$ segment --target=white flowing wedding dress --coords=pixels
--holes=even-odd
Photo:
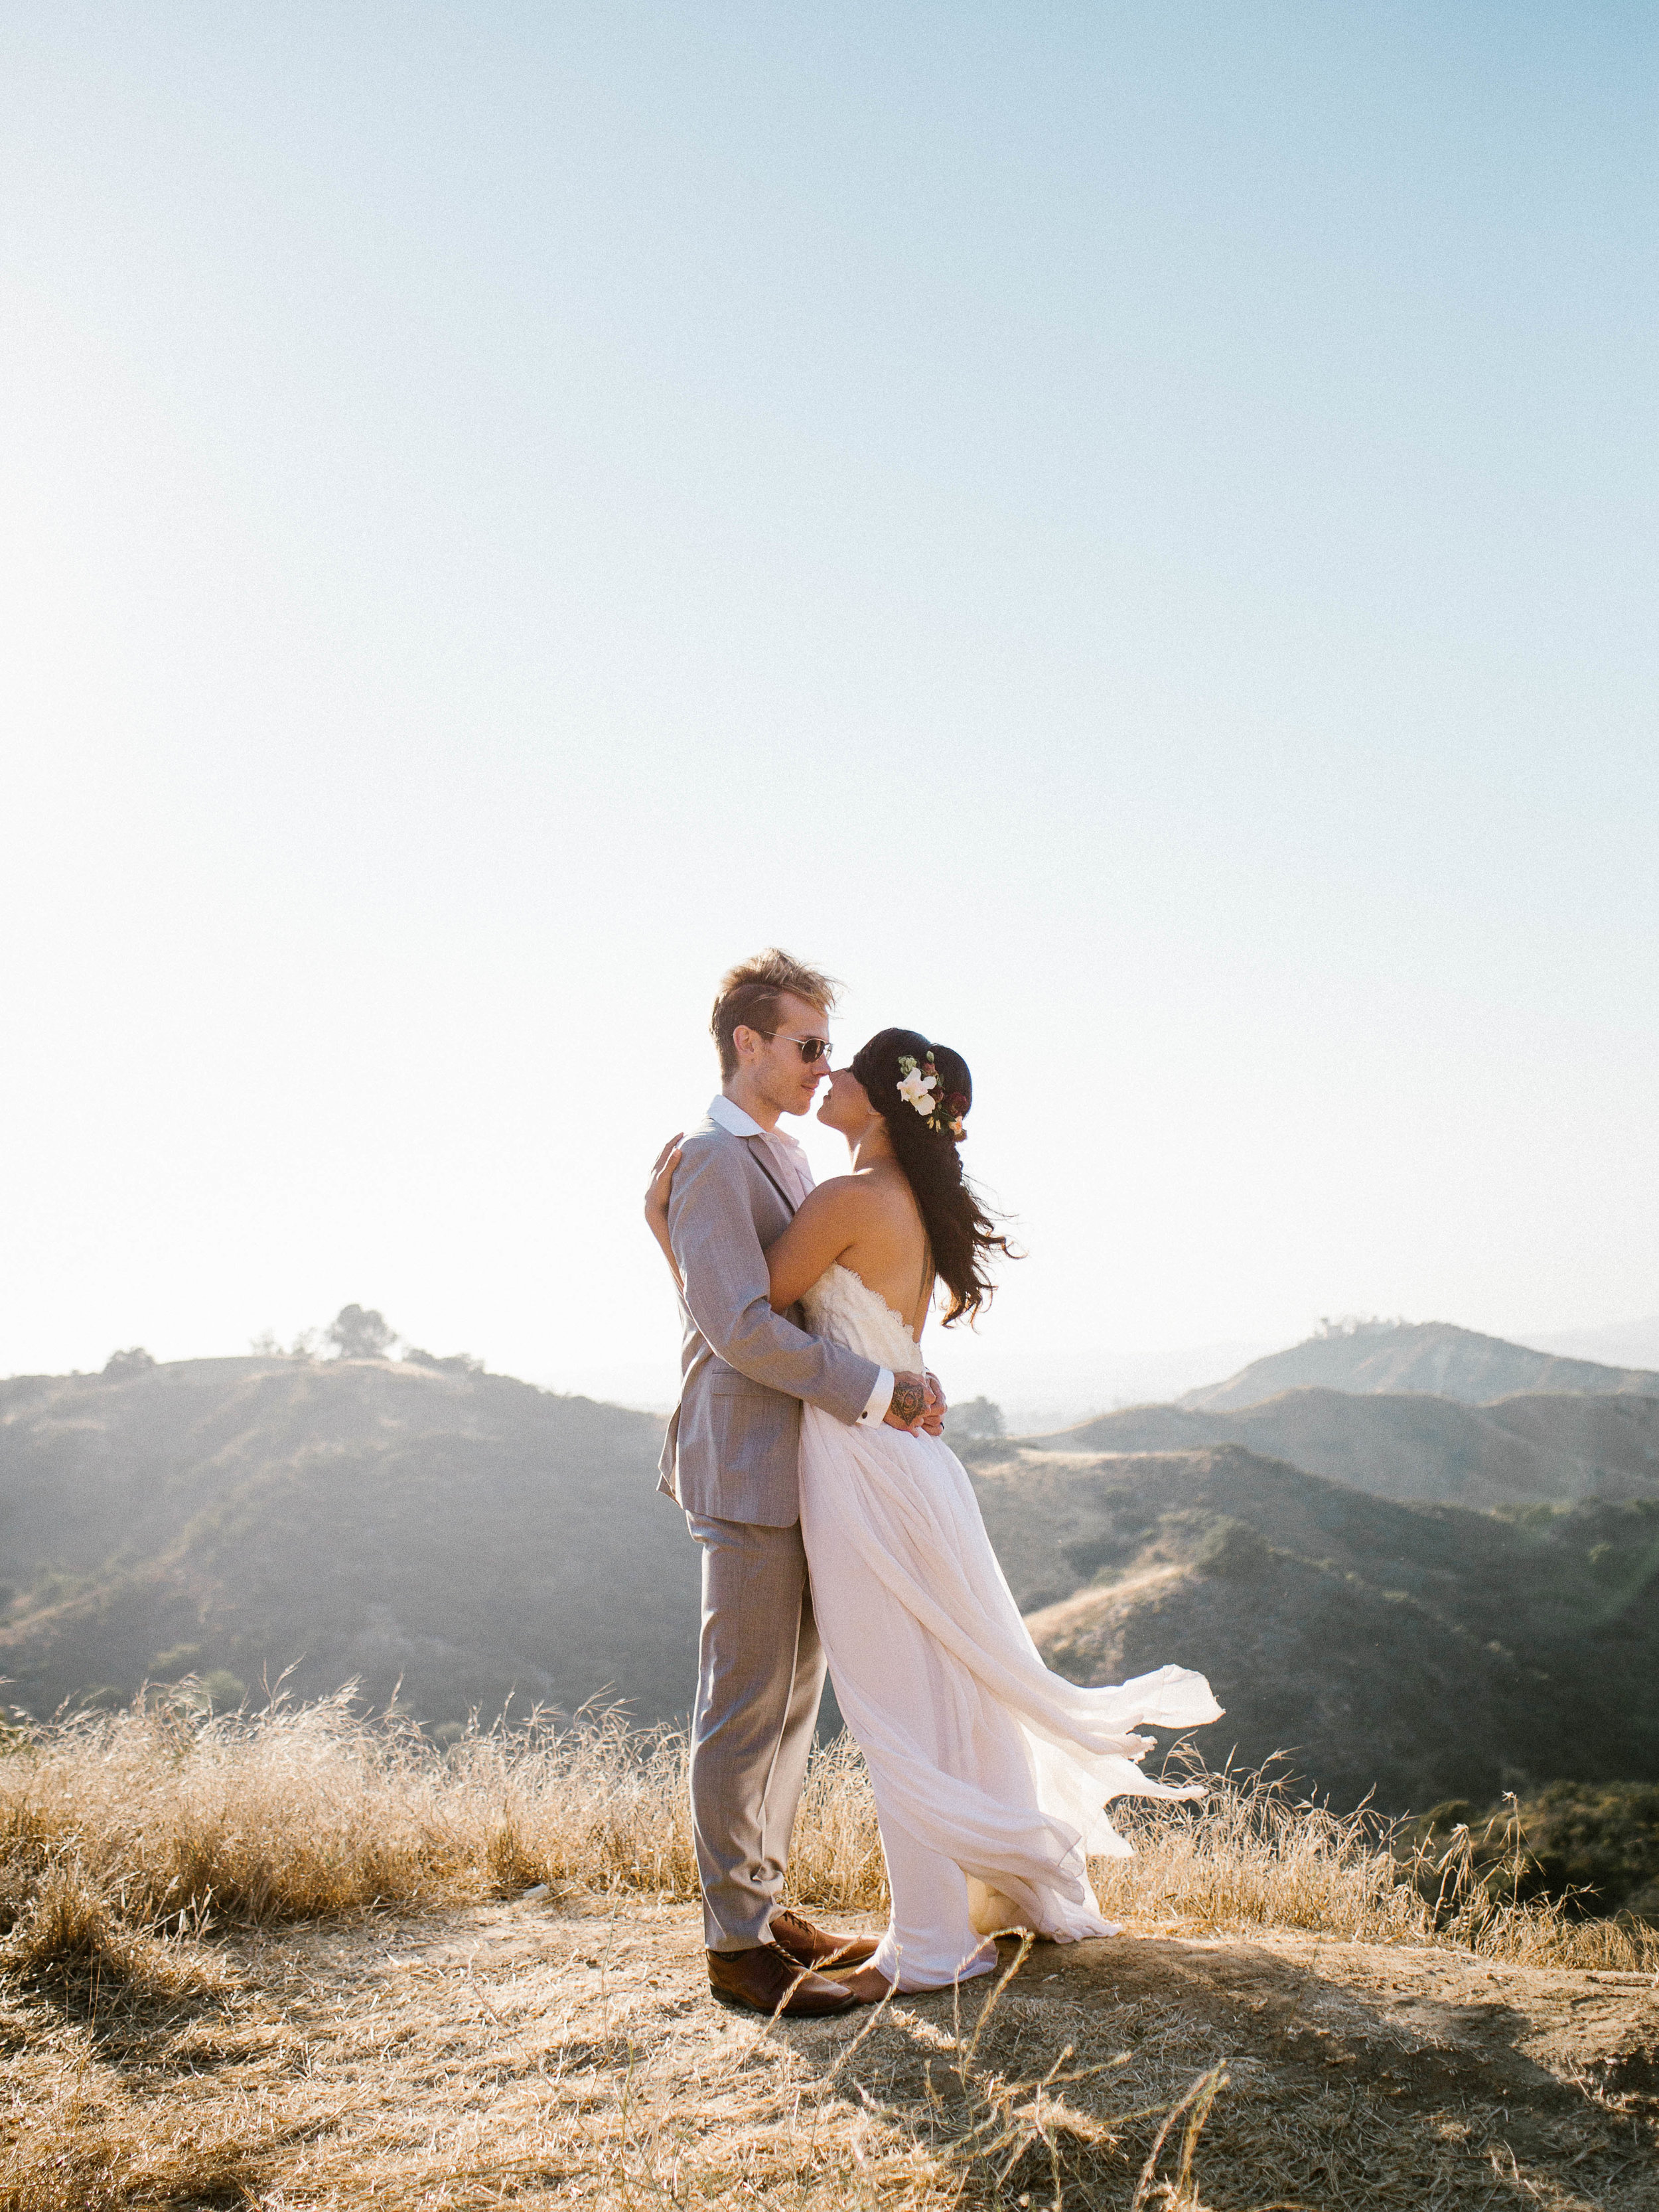
[[[799,1462],[801,1523],[816,1615],[841,1707],[872,1775],[892,1899],[891,1920],[872,1964],[903,1991],[938,1988],[994,1968],[997,1952],[982,1930],[1014,1921],[1063,1942],[1120,1932],[1103,1917],[1087,1873],[1086,1855],[1132,1856],[1103,1808],[1115,1796],[1191,1799],[1202,1789],[1176,1789],[1144,1777],[1138,1764],[1153,1741],[1131,1733],[1138,1723],[1183,1729],[1221,1717],[1204,1676],[1171,1665],[1117,1686],[1078,1687],[1045,1668],[991,1547],[967,1474],[943,1441],[884,1426],[850,1426],[811,1405],[804,1406]],[[897,1371],[919,1371],[921,1356],[905,1322],[854,1273],[836,1262],[804,1297],[808,1328]]]

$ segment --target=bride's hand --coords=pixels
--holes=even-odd
[[[679,1133],[665,1145],[659,1155],[653,1170],[645,1200],[646,1219],[654,1227],[660,1224],[666,1226],[669,1196],[674,1173],[681,1157],[683,1133]]]

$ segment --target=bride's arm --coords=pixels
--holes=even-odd
[[[853,1176],[843,1176],[817,1186],[807,1197],[787,1228],[767,1249],[770,1304],[776,1312],[787,1312],[836,1260],[855,1242],[868,1202],[864,1187]]]
[[[647,1191],[644,1211],[647,1223],[662,1250],[673,1276],[678,1290],[684,1287],[670,1237],[668,1224],[668,1202],[674,1171],[681,1158],[682,1135],[678,1135],[665,1146],[654,1165]]]

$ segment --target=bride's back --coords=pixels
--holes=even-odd
[[[838,1255],[838,1263],[859,1277],[865,1285],[903,1319],[914,1336],[920,1337],[930,1305],[933,1279],[931,1249],[917,1201],[902,1170],[895,1163],[881,1162],[827,1182],[819,1188],[841,1197],[837,1186],[848,1186],[852,1239]]]

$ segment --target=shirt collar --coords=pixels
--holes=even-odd
[[[779,1128],[768,1132],[724,1093],[715,1095],[708,1109],[709,1119],[731,1133],[744,1138],[758,1136],[797,1150],[802,1150],[795,1138]]]
[[[708,1109],[708,1117],[719,1126],[732,1133],[742,1137],[759,1136],[766,1133],[748,1114],[724,1094],[716,1094]]]

